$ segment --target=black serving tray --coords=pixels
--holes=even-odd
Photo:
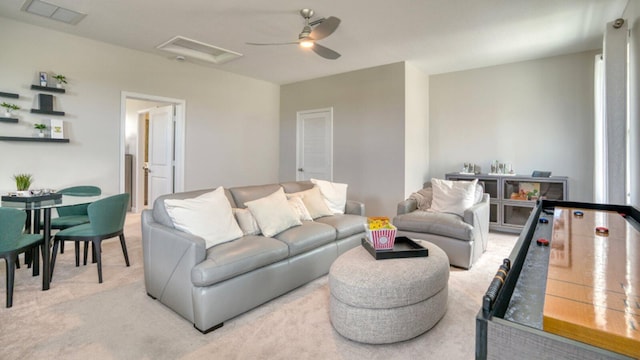
[[[34,196],[10,196],[6,195],[1,198],[2,201],[17,202],[25,202],[25,203],[45,201],[48,200],[57,200],[62,198],[62,194],[58,193],[51,193],[46,195]]]
[[[399,258],[424,257],[428,257],[428,249],[423,247],[414,241],[406,237],[402,236],[400,237],[395,237],[394,248],[389,250],[375,250],[370,242],[363,238],[361,241],[363,247],[377,260]]]

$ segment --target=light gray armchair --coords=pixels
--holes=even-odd
[[[404,236],[414,239],[420,239],[429,241],[444,250],[447,254],[451,265],[462,268],[469,269],[487,248],[489,229],[489,195],[479,190],[482,194],[477,202],[472,206],[466,209],[463,217],[456,214],[429,211],[431,200],[431,183],[426,183],[424,189],[398,204],[397,215],[393,220],[393,224],[398,228],[397,236]],[[477,184],[482,188],[481,184]]]

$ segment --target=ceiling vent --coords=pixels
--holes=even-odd
[[[166,51],[189,58],[200,60],[211,63],[220,64],[233,60],[244,55],[238,53],[184,37],[177,36],[158,46],[158,49]]]
[[[43,1],[39,0],[27,0],[20,9],[26,12],[69,24],[74,25],[78,24],[86,15],[86,14],[78,12]]]

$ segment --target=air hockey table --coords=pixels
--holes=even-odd
[[[476,318],[476,359],[640,359],[640,212],[635,207],[573,202],[541,200],[535,206],[510,255],[500,265],[483,299],[483,305]]]

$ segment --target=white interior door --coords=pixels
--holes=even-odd
[[[156,198],[162,195],[174,192],[174,105],[153,108],[149,113],[148,172],[148,204],[152,206]]]
[[[298,181],[307,180],[313,178],[331,181],[333,180],[333,162],[332,151],[333,147],[332,138],[332,108],[315,110],[303,111],[297,112],[297,174],[296,178]]]

